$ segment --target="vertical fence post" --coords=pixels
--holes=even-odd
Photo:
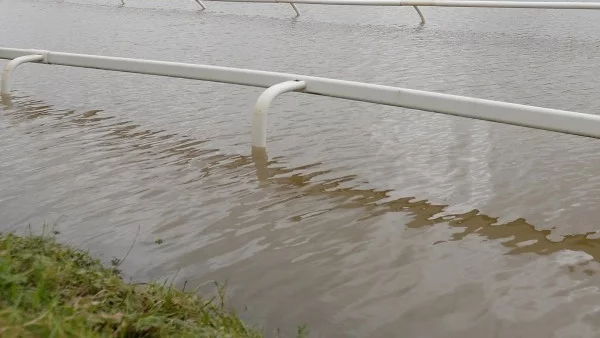
[[[194,1],[200,5],[202,9],[200,10],[205,10],[206,8],[206,7],[203,2],[199,0],[196,0]]]
[[[425,24],[426,22],[424,16],[420,10],[417,6],[413,6],[415,10],[416,10],[419,15],[421,19],[421,24]]]
[[[297,15],[295,16],[299,17],[300,15],[299,9],[297,7],[294,3],[290,3],[290,4],[296,13]]]
[[[266,149],[266,132],[267,126],[266,119],[270,104],[276,97],[284,93],[294,91],[302,90],[306,88],[306,82],[302,81],[287,81],[272,86],[265,90],[258,99],[253,112],[252,131],[252,148],[261,148]]]

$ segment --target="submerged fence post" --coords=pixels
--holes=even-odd
[[[13,72],[19,65],[30,62],[38,62],[43,61],[47,57],[44,55],[27,55],[25,56],[18,57],[10,61],[4,66],[0,86],[0,94],[5,95],[9,95],[11,91],[12,77]]]
[[[11,109],[13,105],[12,104],[12,99],[11,95],[0,94],[0,103],[3,105],[4,109]]]
[[[266,128],[267,126],[266,119],[269,107],[272,101],[278,96],[284,93],[294,91],[302,90],[306,88],[306,82],[302,81],[287,81],[272,86],[265,90],[258,99],[253,112],[252,131],[252,143],[253,151],[261,149],[266,149]]]
[[[268,156],[265,148],[260,148],[252,147],[251,156],[253,162],[256,170],[256,174],[259,182],[263,182],[267,181],[270,176],[268,166]]]

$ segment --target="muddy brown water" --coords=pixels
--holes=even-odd
[[[212,280],[227,281],[230,300],[247,321],[272,333],[279,326],[286,337],[292,334],[296,325],[307,324],[315,337],[600,337],[600,238],[597,234],[600,196],[600,141],[596,140],[417,111],[293,93],[278,98],[269,117],[269,163],[260,165],[249,154],[250,111],[261,90],[239,86],[54,66],[27,65],[18,70],[13,100],[0,106],[0,210],[2,230],[55,227],[60,240],[92,251],[107,261],[122,256],[135,244],[121,268],[134,280],[171,278],[178,286],[195,287]],[[0,0],[0,46],[187,62],[289,72],[421,89],[590,113],[599,112],[600,12],[580,11],[423,8],[429,23],[423,27],[411,8],[299,6],[303,16],[296,19],[287,5],[212,3],[201,13],[192,1],[131,0],[121,9],[117,2]]]

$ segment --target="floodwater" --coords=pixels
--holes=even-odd
[[[0,106],[0,229],[22,231],[50,227],[59,231],[59,240],[92,251],[106,261],[129,254],[121,267],[129,278],[140,281],[168,278],[180,286],[195,287],[212,280],[227,281],[230,301],[249,323],[290,337],[298,324],[307,324],[313,337],[600,337],[600,237],[598,231],[600,192],[600,141],[591,139],[397,108],[294,93],[277,98],[269,117],[267,167],[250,157],[250,112],[260,90],[255,88],[140,75],[32,64],[23,66],[16,77],[13,100]],[[0,0],[0,46],[152,59],[280,71],[406,87],[590,113],[599,113],[600,11],[422,8],[429,23],[422,27],[412,8],[299,6],[303,16],[296,18],[288,5],[213,3],[202,13],[192,1],[136,0],[119,9],[118,1],[80,0],[72,1]]]

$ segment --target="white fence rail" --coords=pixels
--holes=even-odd
[[[290,4],[298,16],[300,16],[300,12],[296,5],[297,4],[340,5],[361,6],[409,6],[414,7],[420,17],[423,24],[426,22],[424,16],[418,7],[420,6],[435,7],[501,8],[516,9],[560,9],[583,10],[600,10],[600,3],[594,2],[566,2],[530,1],[514,1],[462,0],[444,0],[440,1],[432,0],[206,0],[204,1],[227,2],[250,3],[279,3]],[[206,7],[203,2],[199,0],[195,0],[204,10]],[[125,0],[121,0],[123,4]]]
[[[13,71],[19,66],[28,62],[154,75],[225,83],[248,86],[268,88],[259,98],[253,112],[252,141],[253,149],[266,149],[266,118],[269,105],[278,95],[291,91],[407,108],[508,124],[589,137],[600,138],[600,116],[596,115],[488,100],[380,85],[318,77],[245,69],[149,60],[21,49],[0,48],[0,59],[12,59],[5,66],[2,74],[1,91],[3,95],[10,95]]]
[[[403,7],[407,6],[412,7],[416,10],[423,25],[425,22],[425,18],[418,6],[428,7],[491,8],[524,9],[559,9],[582,10],[600,10],[600,3],[596,2],[560,2],[538,1],[511,1],[477,0],[444,0],[440,1],[434,0],[206,0],[204,1],[223,2],[252,3],[277,3],[290,4],[297,16],[300,16],[300,12],[296,4],[329,5],[371,6],[392,6]],[[206,5],[200,0],[194,0],[203,10],[207,9]],[[125,6],[125,0],[120,0],[122,6]]]
[[[262,3],[285,3],[308,4],[333,5],[381,6],[417,6],[440,7],[460,7],[483,8],[508,8],[551,9],[600,9],[600,3],[596,2],[561,2],[539,1],[532,2],[530,1],[500,1],[486,0],[482,1],[474,0],[444,0],[440,1],[430,0],[206,0],[206,1],[229,2]]]

